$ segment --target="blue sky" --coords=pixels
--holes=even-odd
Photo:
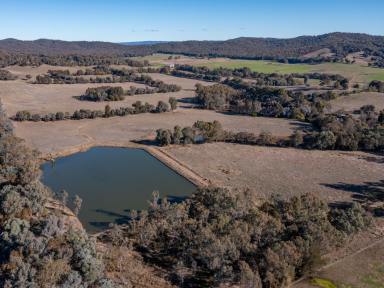
[[[235,0],[229,1],[197,0],[193,1],[181,0],[137,0],[133,1],[111,0],[76,0],[52,0],[48,1],[38,0],[27,1],[17,0],[0,0],[0,39],[7,38],[15,38],[25,40],[43,38],[69,40],[96,40],[117,42],[128,41],[157,40],[220,40],[243,36],[287,38],[302,35],[313,35],[336,31],[349,32],[358,32],[379,35],[384,35],[384,0],[323,0],[319,1],[303,0],[277,0],[261,1]]]

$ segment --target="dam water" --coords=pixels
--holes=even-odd
[[[80,152],[69,156],[58,158],[52,162],[47,162],[42,165],[42,182],[57,193],[64,189],[69,193],[68,206],[71,207],[71,200],[76,194],[83,200],[80,212],[78,216],[83,225],[88,232],[96,232],[108,228],[110,223],[123,223],[129,220],[129,210],[135,210],[139,211],[148,208],[148,203],[152,198],[152,191],[159,191],[161,198],[166,197],[170,201],[181,201],[193,193],[196,188],[193,184],[142,149],[128,148],[96,147],[84,152]]]

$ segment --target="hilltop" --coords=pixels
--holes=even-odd
[[[88,55],[116,55],[133,56],[146,55],[154,53],[174,53],[198,56],[207,56],[216,57],[220,56],[234,58],[271,59],[277,60],[286,59],[297,59],[301,61],[312,59],[320,59],[324,58],[333,59],[346,57],[349,53],[363,52],[365,57],[373,56],[379,59],[384,58],[384,36],[374,36],[366,34],[337,32],[315,36],[302,36],[288,39],[266,38],[243,37],[222,41],[187,41],[159,43],[155,41],[134,43],[130,45],[96,41],[67,41],[43,39],[28,41],[9,39],[0,40],[0,51],[19,54],[48,55],[67,55],[71,54]]]

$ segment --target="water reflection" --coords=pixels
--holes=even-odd
[[[148,202],[151,198],[154,190],[160,191],[160,197],[167,197],[170,202],[181,202],[195,190],[194,185],[143,150],[139,149],[96,147],[87,151],[56,159],[54,162],[48,162],[42,165],[43,175],[41,180],[55,192],[65,189],[71,198],[77,194],[83,199],[82,208],[79,217],[85,228],[90,232],[95,232],[107,228],[110,223],[124,224],[129,220],[129,211],[134,210],[140,211],[148,208]]]

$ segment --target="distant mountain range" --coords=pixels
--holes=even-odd
[[[129,46],[139,46],[152,45],[164,43],[168,43],[171,41],[133,41],[129,42],[122,42],[118,44],[121,44]]]
[[[217,56],[247,58],[252,58],[256,59],[263,58],[298,58],[302,57],[317,58],[322,54],[332,55],[335,57],[342,57],[349,53],[353,52],[364,51],[366,55],[384,58],[384,36],[374,36],[366,34],[336,32],[317,36],[303,36],[287,39],[244,37],[222,41],[183,41],[177,42],[145,41],[120,43],[77,41],[72,42],[68,41],[41,39],[33,41],[22,41],[14,39],[8,39],[0,40],[0,49],[3,53],[45,55],[66,55],[70,54],[89,55],[127,55],[131,56],[145,55],[158,52],[167,53],[178,53],[190,55],[209,56]]]

